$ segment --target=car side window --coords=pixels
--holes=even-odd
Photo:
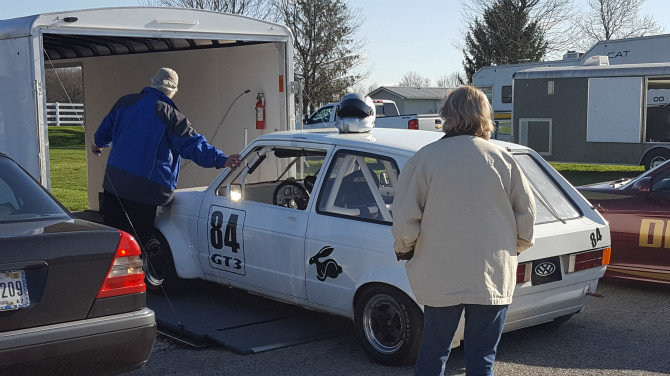
[[[228,196],[231,184],[240,189],[241,200],[259,202],[267,204],[302,210],[306,209],[318,174],[324,161],[327,151],[321,149],[275,146],[260,146],[243,156],[241,167],[229,174],[217,189],[216,194],[220,196]]]
[[[392,204],[394,196],[394,188],[397,184],[398,170],[397,165],[393,159],[376,155],[342,150],[335,155],[326,175],[317,205],[317,213],[348,217],[361,220],[392,223]]]
[[[653,178],[652,183],[652,192],[670,192],[670,170],[668,170]]]

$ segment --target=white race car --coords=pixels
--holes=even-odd
[[[336,128],[324,131],[278,132],[259,137],[243,150],[243,166],[232,172],[227,168],[207,187],[177,190],[172,206],[160,208],[156,222],[157,232],[148,247],[150,267],[147,271],[149,285],[178,288],[184,279],[201,279],[231,286],[301,306],[352,318],[366,352],[379,363],[395,365],[414,362],[419,347],[423,322],[422,308],[415,301],[407,279],[403,261],[396,261],[391,232],[394,190],[402,166],[418,149],[442,136],[439,132],[375,129],[368,133],[338,133]],[[513,153],[532,185],[537,202],[536,244],[520,255],[515,296],[507,317],[506,331],[552,321],[563,321],[584,308],[588,295],[593,294],[609,260],[610,234],[608,224],[575,189],[535,152],[521,145],[492,141]],[[463,338],[459,331],[455,343]]]

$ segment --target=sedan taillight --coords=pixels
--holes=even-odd
[[[589,251],[569,255],[568,272],[569,273],[610,264],[611,248],[606,248],[601,250]]]
[[[102,284],[96,298],[103,298],[135,293],[146,292],[146,286],[144,282],[143,262],[141,258],[141,250],[136,240],[128,233],[120,231],[121,237],[116,249],[116,253],[106,277]]]

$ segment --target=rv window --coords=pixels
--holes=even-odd
[[[502,86],[501,89],[501,102],[504,103],[512,103],[512,87],[513,86],[510,85],[506,86]]]
[[[580,213],[575,207],[572,202],[564,193],[547,173],[538,164],[530,154],[516,154],[515,158],[521,167],[532,186],[537,208],[537,213],[536,224],[576,218],[580,217]]]

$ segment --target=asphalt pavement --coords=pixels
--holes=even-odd
[[[495,366],[496,375],[532,376],[607,375],[653,376],[670,374],[670,287],[626,283],[605,280],[600,283],[598,291],[604,298],[590,298],[585,311],[572,317],[569,321],[560,325],[546,324],[503,334]],[[387,367],[373,362],[363,351],[355,335],[346,335],[319,341],[248,355],[239,355],[220,346],[194,348],[159,335],[148,363],[144,368],[125,374],[129,376],[154,375],[166,376],[171,375],[316,375],[324,376],[339,375],[413,375],[413,366]],[[463,349],[458,347],[452,353],[445,372],[447,376],[465,375]]]

